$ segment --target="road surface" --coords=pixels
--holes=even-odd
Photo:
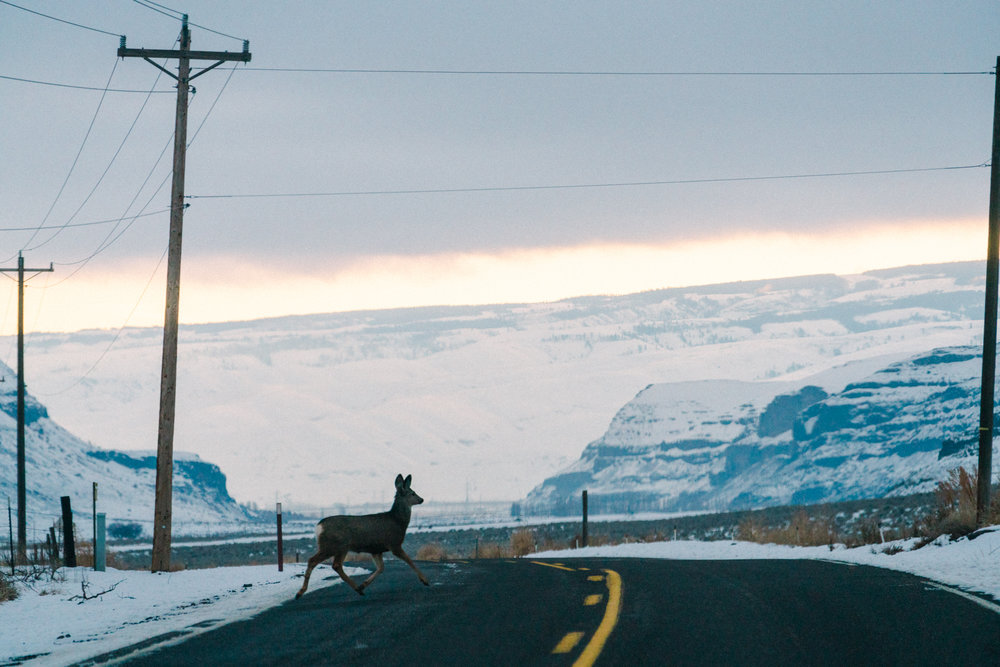
[[[195,636],[102,657],[88,665],[114,658],[130,665],[663,665],[884,665],[1000,664],[1000,607],[958,594],[918,577],[877,568],[818,561],[688,561],[625,559],[504,560],[420,563],[433,586],[424,588],[406,565],[387,557],[385,573],[360,597],[343,584],[314,590],[295,602],[291,588],[288,602],[248,620],[200,630]],[[313,577],[333,574],[325,564]]]

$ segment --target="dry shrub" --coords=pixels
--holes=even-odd
[[[81,541],[77,543],[75,547],[75,551],[77,566],[91,568],[94,566],[94,550],[92,542]],[[117,569],[126,569],[122,563],[119,563],[113,550],[105,548],[105,563],[106,567]]]
[[[421,546],[416,553],[416,560],[435,561],[439,561],[444,560],[448,557],[445,548],[439,542],[429,542]]]
[[[18,592],[16,588],[4,575],[0,574],[0,602],[8,601],[16,599],[18,596]]]
[[[564,541],[558,541],[550,537],[544,537],[539,547],[539,551],[559,551],[568,549],[571,546]]]
[[[752,518],[746,518],[739,525],[736,532],[737,539],[762,543],[769,543],[802,546],[817,546],[830,544],[833,540],[835,535],[835,529],[832,521],[828,518],[811,518],[805,510],[798,510],[792,517],[788,525],[778,528],[772,528],[764,527]]]
[[[950,471],[947,479],[940,482],[935,490],[935,494],[938,506],[938,517],[939,521],[937,529],[938,534],[948,533],[955,537],[972,532],[976,526],[976,517],[978,474],[970,472],[960,467]]]
[[[497,559],[509,557],[509,551],[502,546],[493,542],[482,542],[477,546],[478,558],[485,559]]]
[[[736,540],[751,542],[763,542],[764,530],[762,526],[752,517],[747,517],[738,525],[735,536]]]
[[[950,470],[948,478],[938,483],[935,493],[937,504],[934,525],[930,526],[928,540],[932,540],[943,534],[949,534],[953,539],[969,533],[975,530],[976,522],[978,487],[978,473],[969,471],[962,467]],[[1000,505],[994,497],[987,518],[987,523],[997,523],[1000,519]]]
[[[511,544],[510,548],[513,555],[519,558],[535,551],[535,542],[533,532],[526,529],[521,529],[513,533],[511,537]]]
[[[76,561],[78,567],[85,567],[92,568],[94,564],[94,550],[91,542],[81,542],[76,543],[75,549]]]

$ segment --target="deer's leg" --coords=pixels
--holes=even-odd
[[[306,592],[312,570],[329,556],[329,554],[325,554],[321,551],[319,551],[309,558],[302,586],[295,596],[297,600]]]
[[[364,595],[363,586],[359,587],[347,573],[343,570],[343,564],[346,553],[335,556],[333,563],[333,568],[344,581],[354,590],[360,595]]]
[[[384,562],[381,554],[372,554],[372,557],[376,565],[376,569],[359,587],[359,593],[367,587],[374,581],[374,579],[384,571]]]
[[[422,572],[419,569],[410,558],[403,550],[401,546],[397,546],[392,549],[393,554],[407,563],[415,572],[420,580],[425,586],[429,586],[429,582]]]

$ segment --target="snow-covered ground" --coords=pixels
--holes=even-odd
[[[169,633],[183,633],[183,637],[248,617],[292,598],[300,583],[296,576],[302,572],[305,564],[289,564],[280,574],[275,566],[236,567],[154,574],[143,571],[108,571],[102,574],[83,568],[59,570],[57,580],[19,586],[20,596],[14,601],[0,603],[0,663],[66,665]],[[794,547],[731,541],[702,542],[682,541],[622,545],[533,554],[531,558],[628,557],[683,559],[820,559],[869,565],[910,572],[949,586],[957,595],[969,590],[1000,600],[1000,526],[971,540],[965,538],[951,543],[945,538],[912,552],[913,540],[847,549],[843,547]],[[342,583],[327,567],[321,576],[314,577],[311,588]],[[999,614],[1000,606],[978,596],[969,596]],[[904,549],[896,554],[885,553],[891,547]],[[363,572],[361,568],[347,568],[353,574]],[[90,599],[82,600],[84,591]]]

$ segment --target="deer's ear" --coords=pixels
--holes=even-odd
[[[404,480],[401,474],[397,474],[397,476],[395,480],[395,485],[397,488],[401,488],[404,484]]]
[[[404,486],[409,489],[412,481],[412,475],[407,475],[407,476],[404,481]]]

